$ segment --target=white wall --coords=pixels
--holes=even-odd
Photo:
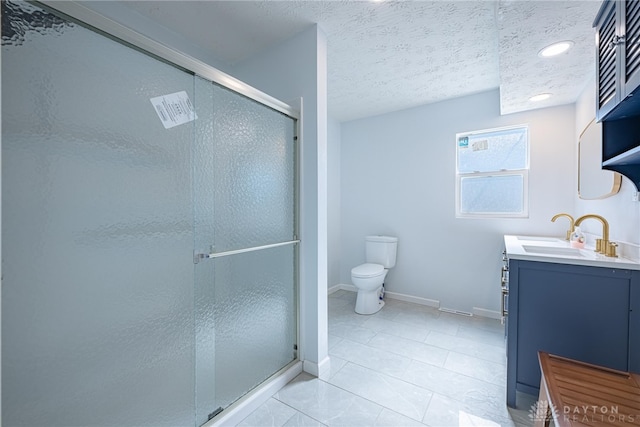
[[[337,120],[330,119],[329,122],[327,147],[328,155],[328,169],[327,173],[328,195],[328,282],[330,286],[341,283],[340,277],[341,255],[341,210],[340,201],[341,195],[340,184],[340,168],[341,126]]]
[[[620,192],[608,198],[600,200],[582,200],[578,198],[576,192],[574,213],[576,217],[590,213],[602,215],[610,224],[610,240],[620,243],[620,254],[629,257],[638,258],[640,254],[638,249],[640,242],[640,203],[631,200],[632,193],[636,191],[634,184],[627,178],[623,177]],[[591,79],[576,103],[576,135],[579,135],[595,116],[595,80]],[[581,224],[581,229],[589,233],[587,238],[601,238],[602,226],[598,221],[587,220]],[[576,153],[578,139],[576,137]]]
[[[442,307],[472,312],[476,308],[499,311],[500,296],[498,279],[504,234],[564,235],[567,224],[549,222],[554,213],[573,210],[576,184],[575,142],[575,118],[573,106],[550,108],[504,116],[499,114],[499,94],[496,90],[342,124],[341,145],[341,282],[350,283],[350,269],[364,261],[364,236],[371,234],[386,234],[399,237],[397,266],[389,272],[386,284],[388,291],[439,301]],[[530,124],[531,163],[530,178],[530,217],[526,219],[455,219],[455,133],[491,128],[515,124]]]
[[[327,118],[327,85],[326,36],[316,25],[312,27],[278,45],[234,66],[232,74],[241,80],[271,95],[288,102],[302,98],[302,107],[301,200],[300,225],[302,242],[300,252],[301,296],[301,315],[300,324],[302,355],[305,371],[322,377],[329,374],[327,310]]]

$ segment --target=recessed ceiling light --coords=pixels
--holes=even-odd
[[[562,54],[568,50],[574,45],[574,41],[562,41],[550,45],[546,47],[539,51],[538,56],[544,58],[546,58]]]
[[[543,93],[531,97],[530,96],[529,101],[536,102],[545,100],[551,97],[551,94],[549,93]]]

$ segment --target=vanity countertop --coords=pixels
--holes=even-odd
[[[640,263],[627,259],[619,257],[616,258],[610,257],[594,252],[593,247],[586,247],[583,249],[572,248],[568,241],[555,237],[525,236],[505,235],[504,238],[507,256],[511,259],[579,265],[634,270],[640,270]]]

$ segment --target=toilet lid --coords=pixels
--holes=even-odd
[[[366,263],[355,267],[351,270],[352,276],[363,278],[376,276],[381,274],[385,271],[383,265],[370,263]]]

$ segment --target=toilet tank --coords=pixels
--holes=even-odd
[[[366,236],[365,240],[366,242],[366,263],[380,264],[385,268],[390,268],[394,267],[396,263],[397,243],[398,239],[396,237],[384,236]]]

